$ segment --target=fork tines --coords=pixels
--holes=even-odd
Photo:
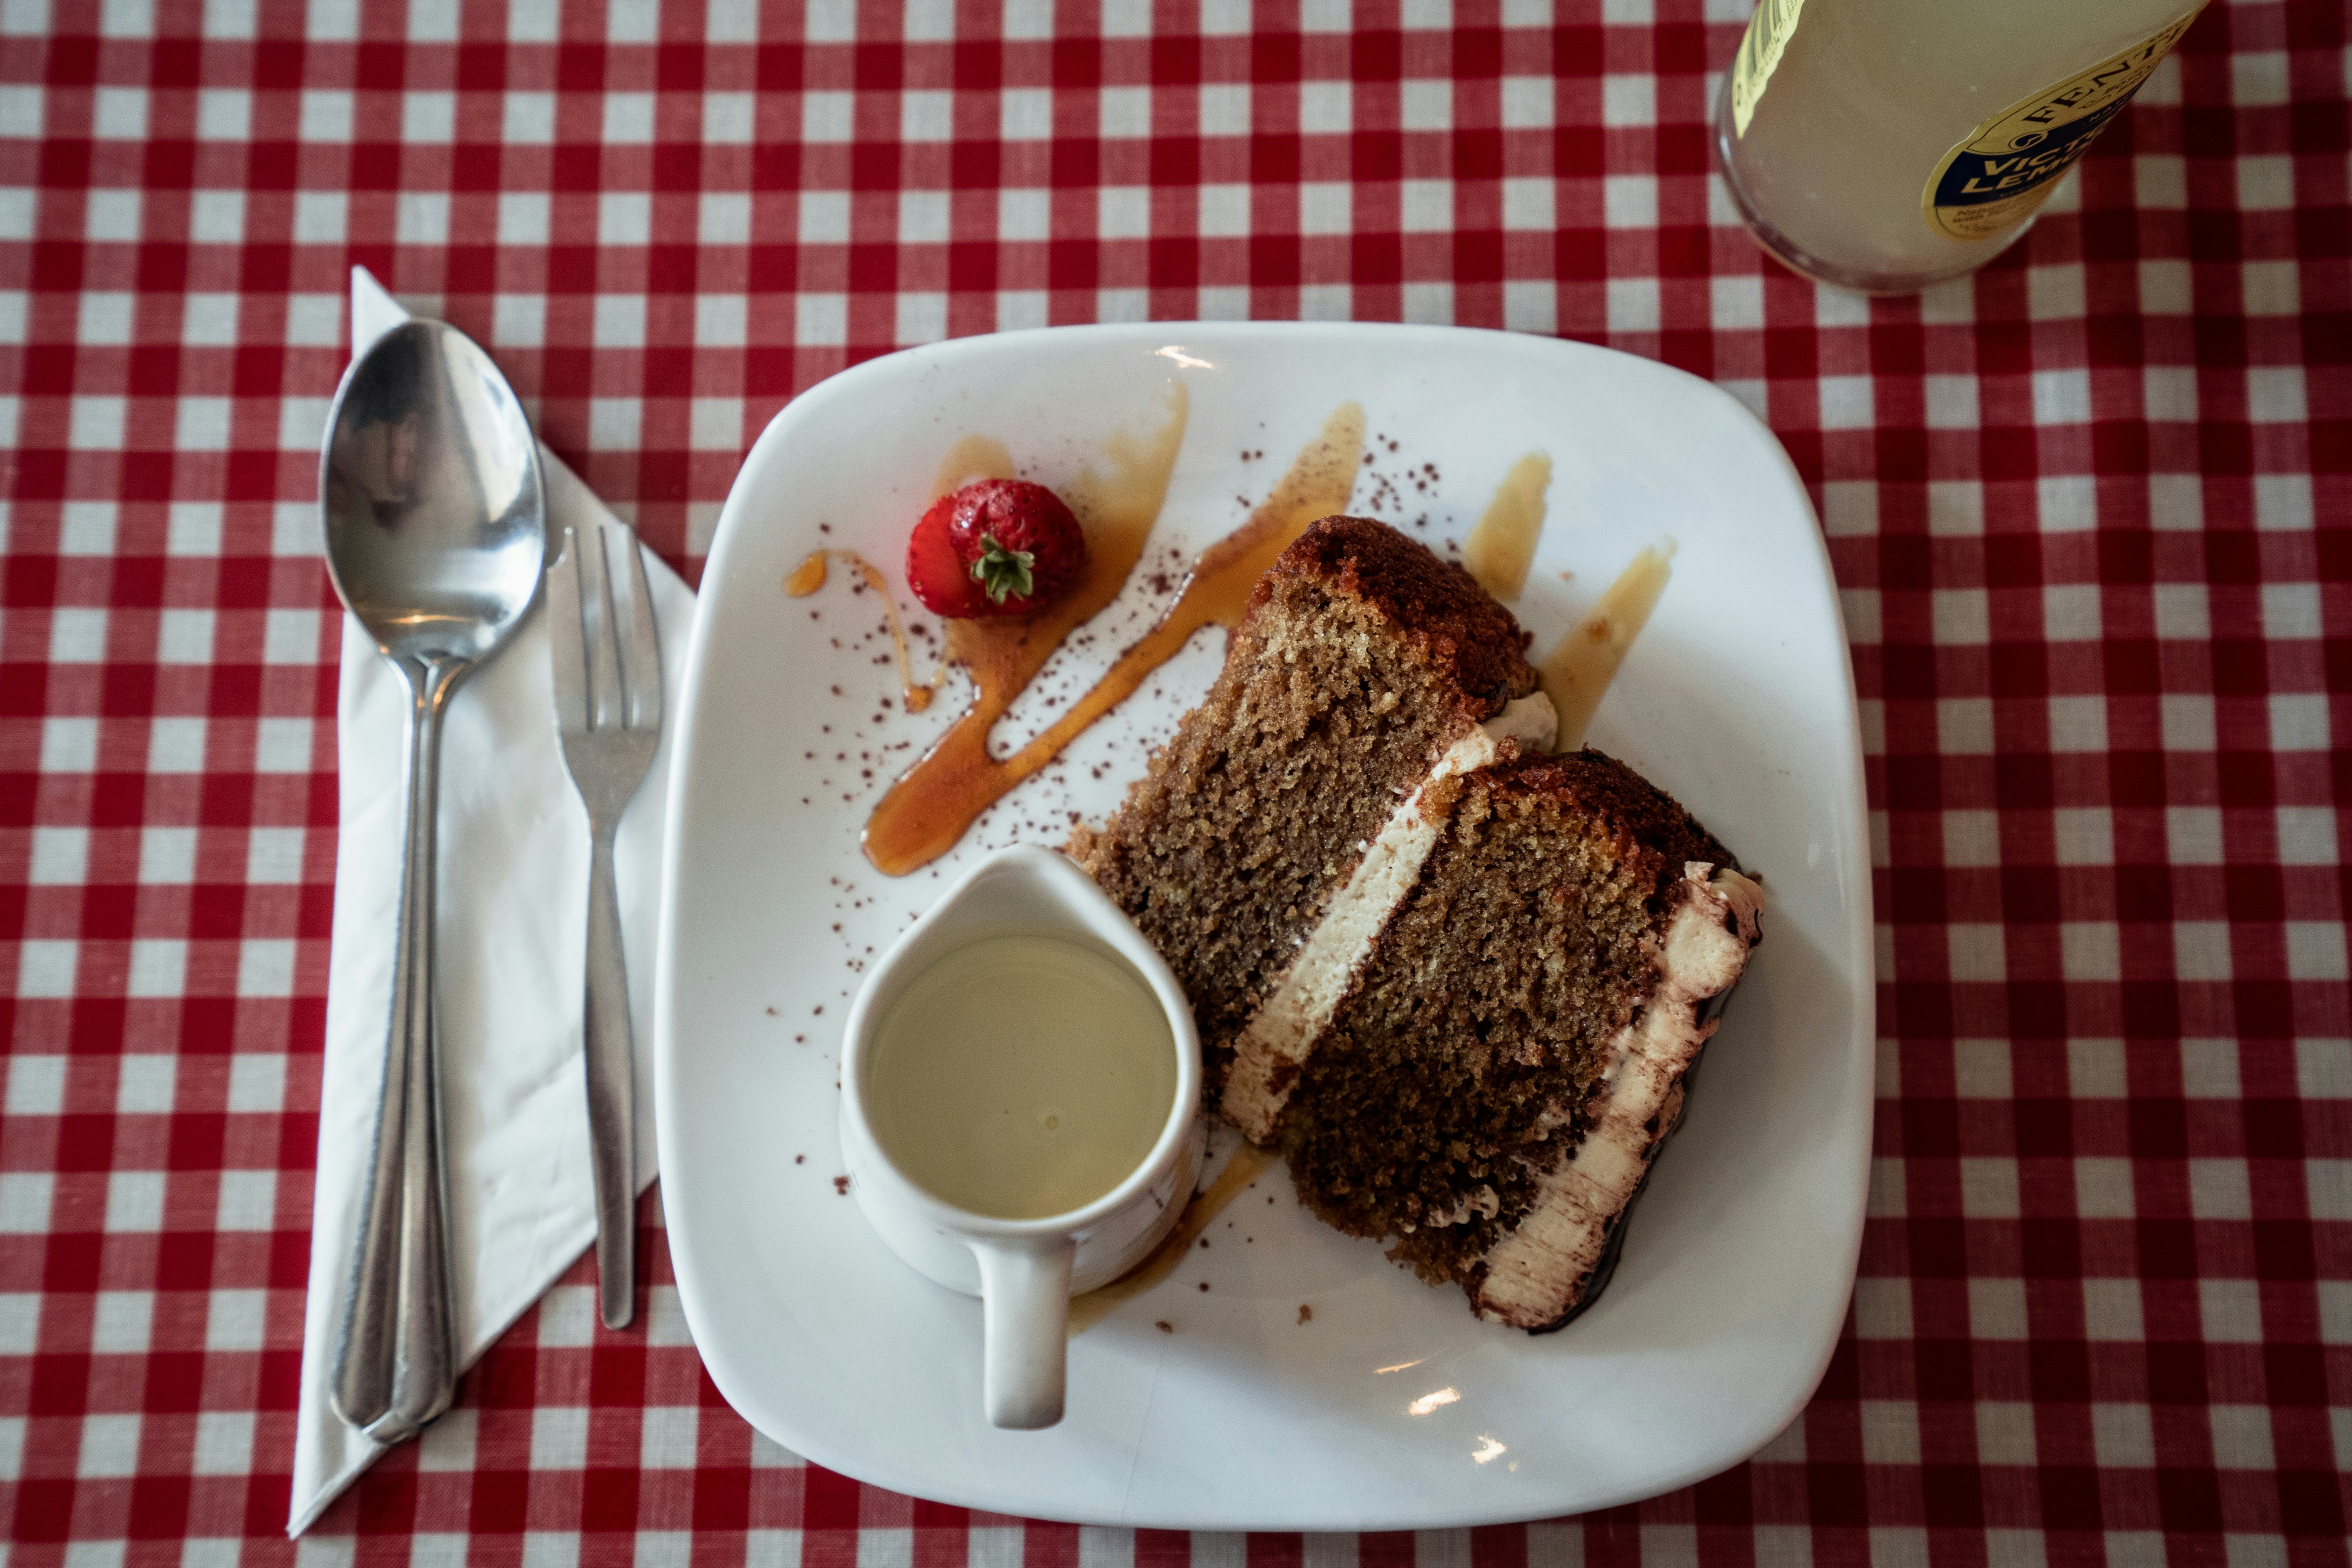
[[[573,755],[573,738],[614,732],[658,733],[662,720],[662,689],[658,644],[639,542],[625,533],[617,547],[627,560],[627,634],[622,637],[610,557],[614,542],[603,524],[594,524],[584,537],[571,526],[563,530],[563,554],[547,572],[557,712],[568,761],[585,798],[591,786],[579,776],[583,757]],[[592,816],[600,803],[587,801]]]

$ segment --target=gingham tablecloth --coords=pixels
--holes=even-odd
[[[735,9],[410,0],[0,0],[0,973],[7,1055],[0,1156],[0,1495],[14,1564],[733,1563],[1775,1563],[2343,1565],[2352,1434],[2352,1042],[2340,822],[2352,713],[2352,249],[2345,5],[2215,2],[2021,245],[1976,279],[1874,304],[1811,287],[1761,258],[1709,171],[1707,113],[1745,0],[1024,0]],[[1501,326],[1609,342],[1717,379],[1770,420],[1813,489],[1841,580],[1863,701],[1878,861],[1880,1094],[1871,1216],[1848,1332],[1811,1408],[1757,1459],[1696,1488],[1580,1521],[1404,1538],[1139,1536],[988,1517],[860,1488],[760,1440],[714,1394],[686,1336],[650,1199],[642,1331],[602,1331],[583,1265],[486,1358],[439,1428],[382,1463],[297,1546],[283,1541],[308,1238],[334,840],[335,607],[314,549],[317,438],[343,358],[349,265],[490,344],[551,445],[691,578],[741,449],[788,396],[848,363],[911,342],[1007,327],[1153,317],[1360,317]]]

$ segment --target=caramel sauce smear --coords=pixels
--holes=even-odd
[[[1639,552],[1577,626],[1571,628],[1538,668],[1541,687],[1559,714],[1556,751],[1570,752],[1580,747],[1594,713],[1625,657],[1654,609],[1670,579],[1675,542],[1670,538]]]
[[[1522,591],[1547,519],[1546,495],[1553,467],[1547,453],[1536,450],[1521,458],[1507,473],[1464,542],[1463,563],[1488,593],[1499,600],[1516,600]]]
[[[1068,635],[1115,599],[1139,559],[1164,498],[1189,412],[1183,386],[1176,383],[1166,427],[1151,441],[1119,440],[1108,447],[1108,473],[1090,471],[1061,492],[1087,531],[1090,559],[1085,577],[1064,601],[1026,620],[950,621],[946,657],[970,672],[977,690],[971,708],[880,802],[866,825],[863,846],[869,859],[887,875],[906,875],[946,853],[988,806],[1051,763],[1072,741],[1135,690],[1205,625],[1237,626],[1257,578],[1310,522],[1346,509],[1363,457],[1364,414],[1353,402],[1339,406],[1246,522],[1202,554],[1180,595],[1160,622],[1049,728],[1005,759],[989,755],[988,733]],[[981,473],[948,471],[1003,458],[1003,445],[966,437],[942,464],[940,481],[948,489]]]
[[[886,613],[900,676],[904,708],[910,713],[927,710],[937,689],[943,683],[945,670],[936,671],[928,682],[918,682],[914,678],[908,637],[886,578],[878,569],[853,552],[835,550],[813,551],[783,581],[783,592],[791,597],[804,597],[820,590],[828,579],[828,559],[836,561],[856,573],[879,599]]]
[[[972,481],[995,479],[1009,479],[1017,478],[1008,449],[1003,442],[983,435],[972,434],[961,437],[950,448],[939,466],[929,499],[935,501]],[[1094,543],[1089,534],[1089,549]]]
[[[1668,539],[1638,553],[1579,625],[1570,630],[1538,668],[1541,686],[1559,718],[1555,750],[1567,752],[1578,749],[1601,700],[1632,647],[1653,613],[1669,580],[1675,542]],[[1516,600],[1522,592],[1546,521],[1546,493],[1553,469],[1549,455],[1539,451],[1525,455],[1507,473],[1465,541],[1463,563],[1496,599]]]
[[[1176,1228],[1143,1262],[1118,1279],[1071,1300],[1067,1331],[1074,1336],[1100,1321],[1120,1304],[1156,1287],[1171,1276],[1210,1223],[1242,1192],[1271,1167],[1277,1156],[1274,1151],[1244,1142],[1210,1186],[1191,1198]]]

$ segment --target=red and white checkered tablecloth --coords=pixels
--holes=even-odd
[[[2217,0],[2021,245],[1975,279],[1877,303],[1814,289],[1759,256],[1709,171],[1708,109],[1746,0],[919,0],[777,7],[406,0],[0,0],[0,1004],[7,1048],[0,1158],[0,1497],[12,1564],[95,1568],[300,1563],[1301,1563],[1888,1564],[2264,1568],[2345,1565],[2352,1421],[2352,1030],[2340,816],[2352,772],[2352,133],[2343,0]],[[642,1331],[599,1329],[583,1264],[487,1357],[440,1427],[379,1465],[299,1544],[285,1542],[334,857],[335,605],[315,552],[316,443],[344,357],[350,264],[490,344],[551,444],[691,577],[741,450],[786,398],[844,365],[908,342],[1008,327],[1134,318],[1346,317],[1503,326],[1609,342],[1717,379],[1770,420],[1814,491],[1844,593],[1868,742],[1879,882],[1880,1097],[1871,1218],[1847,1337],[1804,1418],[1752,1462],[1685,1491],[1582,1520],[1402,1539],[1133,1535],[982,1516],[861,1488],[760,1440],[715,1394],[684,1331],[651,1199]]]

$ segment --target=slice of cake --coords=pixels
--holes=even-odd
[[[1482,1316],[1530,1330],[1559,1326],[1605,1282],[1604,1261],[1654,1154],[1680,1116],[1685,1081],[1757,939],[1761,891],[1721,845],[1675,803],[1619,762],[1590,749],[1572,756],[1518,758],[1468,775],[1445,789],[1446,826],[1415,884],[1400,902],[1267,1122],[1244,1130],[1279,1140],[1302,1197],[1326,1221],[1354,1234],[1398,1238],[1392,1253],[1430,1279],[1461,1282]]]
[[[1305,1201],[1339,1229],[1396,1240],[1392,1254],[1432,1280],[1463,1283],[1481,1316],[1531,1330],[1560,1326],[1605,1285],[1628,1207],[1681,1110],[1684,1082],[1755,942],[1763,894],[1726,848],[1662,792],[1601,752],[1543,756],[1554,729],[1515,621],[1464,573],[1381,523],[1333,517],[1311,527],[1262,580],[1219,679],[1103,830],[1078,834],[1071,850],[1162,952],[1193,1001],[1219,1110],[1255,1142],[1280,1144]]]
[[[1215,1084],[1237,1038],[1378,845],[1384,866],[1398,859],[1391,819],[1409,817],[1408,838],[1420,831],[1420,816],[1400,809],[1435,776],[1475,768],[1501,754],[1514,734],[1551,735],[1550,708],[1525,656],[1528,636],[1466,573],[1379,522],[1337,516],[1310,525],[1259,582],[1216,683],[1135,785],[1108,828],[1076,835],[1070,851],[1164,953],[1189,994]]]

